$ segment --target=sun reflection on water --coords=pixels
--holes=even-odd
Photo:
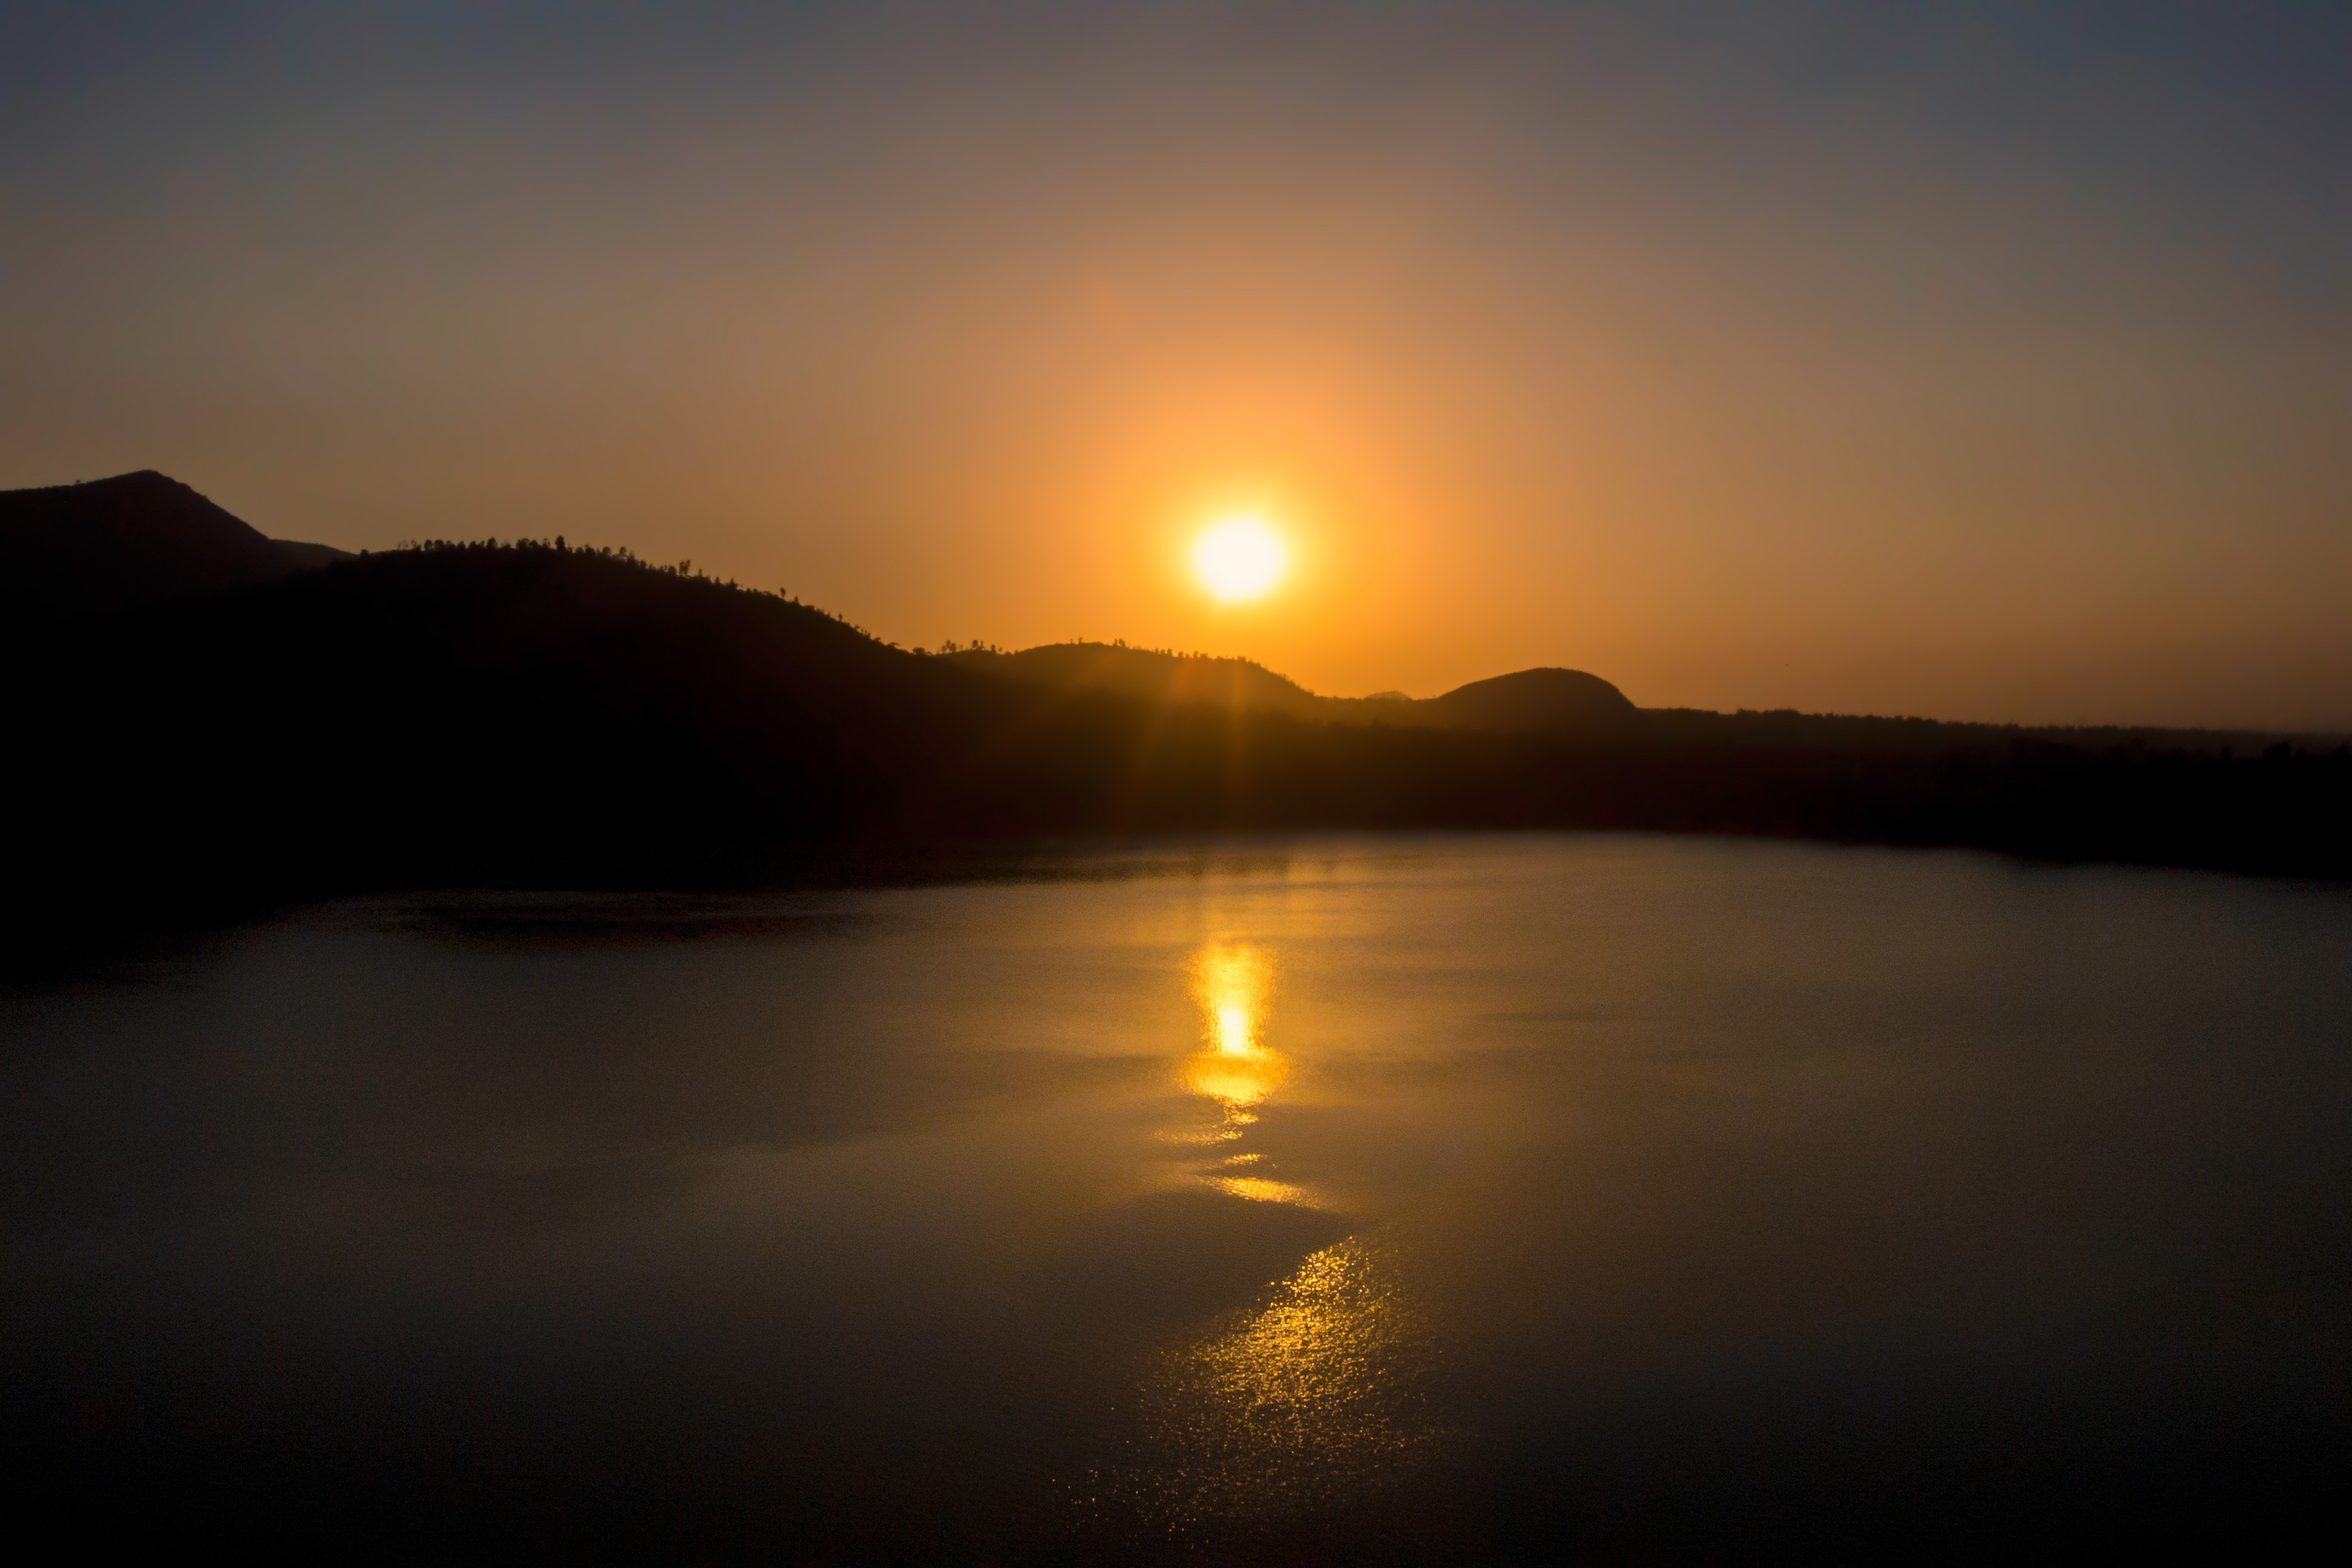
[[[1216,1405],[1261,1425],[1273,1424],[1327,1452],[1335,1445],[1371,1451],[1395,1447],[1400,1437],[1381,1405],[1398,1371],[1392,1355],[1416,1336],[1418,1321],[1371,1247],[1360,1238],[1312,1253],[1276,1289],[1271,1303],[1240,1324],[1201,1342],[1187,1355],[1189,1378]]]
[[[1089,1485],[1105,1488],[1179,1532],[1223,1520],[1266,1519],[1369,1505],[1409,1479],[1428,1480],[1433,1459],[1459,1447],[1433,1410],[1430,1392],[1435,1350],[1424,1315],[1376,1240],[1360,1236],[1313,1251],[1265,1287],[1255,1302],[1164,1342],[1144,1375],[1106,1464],[1089,1474]],[[1214,1124],[1189,1121],[1162,1132],[1163,1141],[1201,1150],[1182,1179],[1254,1203],[1334,1212],[1330,1197],[1281,1177],[1277,1152],[1246,1146],[1267,1136],[1258,1114],[1292,1078],[1293,1063],[1269,1043],[1276,969],[1273,952],[1244,942],[1204,946],[1187,965],[1202,1038],[1177,1067],[1178,1083],[1213,1106]]]
[[[1245,944],[1211,945],[1195,955],[1191,966],[1193,995],[1202,1014],[1206,1046],[1185,1059],[1181,1076],[1186,1089],[1217,1101],[1224,1111],[1227,1135],[1255,1119],[1249,1110],[1278,1089],[1287,1075],[1287,1062],[1262,1042],[1276,973],[1272,957],[1262,949]]]
[[[1131,1453],[1151,1455],[1145,1466],[1115,1461],[1093,1478],[1179,1531],[1224,1521],[1305,1516],[1360,1508],[1402,1486],[1432,1482],[1433,1466],[1459,1448],[1458,1435],[1439,1416],[1433,1395],[1437,1348],[1428,1324],[1376,1241],[1357,1237],[1308,1256],[1254,1310],[1233,1314],[1206,1334],[1164,1351],[1139,1389]]]
[[[1258,1120],[1254,1110],[1281,1089],[1290,1071],[1286,1059],[1265,1043],[1276,971],[1273,956],[1261,947],[1239,943],[1210,945],[1195,954],[1190,965],[1192,994],[1202,1015],[1204,1044],[1182,1062],[1179,1076],[1186,1089],[1214,1101],[1223,1114],[1215,1129],[1175,1128],[1162,1135],[1169,1142],[1209,1144],[1230,1143]],[[1222,1167],[1259,1162],[1259,1154],[1230,1155],[1211,1168],[1193,1173],[1199,1180],[1233,1195],[1252,1200],[1313,1205],[1308,1193],[1257,1172],[1246,1176],[1229,1174]]]

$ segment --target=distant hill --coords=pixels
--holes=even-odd
[[[1518,733],[1533,733],[1563,731],[1594,734],[1617,732],[1636,719],[1639,710],[1613,684],[1585,672],[1554,668],[1538,668],[1474,682],[1417,705],[1450,726]]]
[[[1415,700],[1397,692],[1353,700],[1317,695],[1247,659],[1209,657],[1083,642],[1043,646],[1012,653],[988,649],[959,649],[940,656],[949,661],[992,675],[1055,690],[1111,692],[1158,703],[1207,703],[1243,712],[1277,714],[1314,722],[1469,729],[1511,733],[1567,732],[1590,735],[1617,732],[1640,712],[1613,684],[1584,672],[1554,668],[1533,669],[1475,682],[1433,699]]]
[[[1243,710],[1309,719],[1323,718],[1329,701],[1250,660],[1136,648],[1121,644],[1077,642],[1040,646],[1017,652],[976,648],[960,649],[939,655],[942,661],[994,677],[1054,690],[1108,692],[1157,703],[1206,702]]]
[[[2032,731],[1915,720],[1635,710],[1609,684],[1571,670],[1525,670],[1424,700],[1321,699],[1254,665],[1081,645],[987,657],[906,653],[809,605],[562,542],[425,545],[296,572],[271,542],[167,479],[126,476],[138,505],[111,507],[138,566],[86,572],[130,608],[0,621],[0,655],[19,671],[0,807],[16,829],[0,845],[0,920],[23,937],[64,921],[394,885],[674,886],[937,876],[987,846],[1048,837],[1236,829],[1604,828],[1796,837],[2352,877],[2352,748],[2279,738],[2128,731]],[[42,558],[65,574],[108,521]],[[54,540],[50,515],[7,536],[13,545]]]
[[[146,606],[256,586],[350,556],[329,546],[271,540],[184,484],[149,469],[109,479],[59,487],[0,491],[0,613],[19,623],[55,624],[114,615]]]

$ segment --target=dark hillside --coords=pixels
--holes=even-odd
[[[950,659],[903,653],[806,605],[559,542],[406,550],[80,626],[20,628],[7,657],[26,675],[6,781],[8,920],[20,934],[84,913],[109,919],[306,893],[430,884],[688,885],[931,875],[975,839],[1209,829],[1579,827],[1774,835],[2328,876],[2352,876],[2352,751],[2275,742],[2259,752],[2116,734],[2056,740],[1979,726],[1785,714],[1651,713],[1580,733],[1338,722],[994,679]]]
[[[479,545],[380,554],[236,594],[167,606],[47,640],[45,681],[26,718],[45,742],[27,779],[49,819],[79,829],[50,846],[53,871],[84,868],[131,885],[192,879],[359,885],[409,879],[702,874],[717,844],[807,845],[887,820],[949,736],[984,715],[996,690],[968,675],[895,651],[812,609],[585,552]]]
[[[101,617],[142,607],[255,586],[346,557],[329,546],[270,540],[188,487],[151,470],[87,483],[0,492],[0,613],[16,624],[55,624]]]

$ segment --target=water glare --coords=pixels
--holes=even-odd
[[[1231,1315],[1202,1335],[1171,1347],[1154,1363],[1137,1399],[1140,1434],[1122,1446],[1154,1456],[1154,1463],[1118,1479],[1139,1513],[1180,1534],[1223,1521],[1271,1521],[1365,1507],[1380,1488],[1425,1480],[1433,1466],[1457,1455],[1461,1436],[1439,1418],[1432,1379],[1437,1366],[1436,1343],[1425,1309],[1410,1298],[1381,1245],[1360,1236],[1317,1251],[1272,1289],[1263,1306]]]
[[[1223,1521],[1273,1522],[1363,1505],[1373,1491],[1426,1472],[1429,1459],[1451,1447],[1428,1383],[1436,1352],[1427,1309],[1412,1300],[1376,1237],[1359,1235],[1311,1251],[1284,1276],[1268,1281],[1255,1301],[1172,1338],[1150,1363],[1087,1485],[1111,1492],[1132,1516],[1177,1539]],[[1327,1214],[1333,1205],[1306,1186],[1278,1178],[1265,1152],[1233,1147],[1246,1140],[1290,1075],[1291,1063],[1269,1044],[1278,963],[1269,947],[1239,942],[1207,944],[1186,965],[1204,1042],[1179,1066],[1180,1084],[1213,1105],[1220,1121],[1205,1134],[1194,1122],[1161,1133],[1169,1142],[1215,1144],[1218,1154],[1189,1173],[1195,1183],[1271,1213]]]
[[[1226,1143],[1240,1139],[1257,1118],[1253,1109],[1272,1097],[1288,1077],[1289,1066],[1284,1057],[1263,1043],[1274,991],[1276,963],[1270,952],[1249,944],[1211,944],[1195,954],[1190,965],[1193,995],[1202,1016],[1206,1045],[1184,1060],[1179,1078],[1188,1089],[1214,1102],[1223,1113],[1216,1129],[1205,1132],[1192,1125],[1170,1131],[1171,1142]],[[1307,1203],[1302,1190],[1258,1173],[1240,1177],[1214,1169],[1201,1173],[1216,1189],[1254,1201]],[[1230,1154],[1218,1163],[1223,1167],[1257,1163],[1262,1157],[1254,1153]]]

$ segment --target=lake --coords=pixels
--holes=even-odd
[[[17,974],[0,1001],[6,1458],[45,1514],[89,1540],[157,1528],[342,1553],[945,1560],[1659,1559],[1871,1545],[1916,1557],[2345,1531],[2352,1453],[2352,890],[2180,873],[2027,866],[1991,858],[1670,837],[1487,836],[1154,844],[1037,856],[987,882],[742,898],[479,894],[358,900]]]

